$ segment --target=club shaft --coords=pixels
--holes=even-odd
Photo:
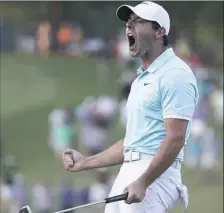
[[[87,204],[75,207],[63,210],[55,212],[52,213],[63,213],[75,210],[82,208],[83,208],[87,207],[101,204],[105,203],[105,200],[101,201],[100,201]]]

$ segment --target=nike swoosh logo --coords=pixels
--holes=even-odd
[[[151,84],[149,83],[144,83],[144,86]]]

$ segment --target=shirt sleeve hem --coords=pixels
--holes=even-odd
[[[186,120],[191,121],[192,118],[187,116],[177,115],[164,115],[163,117],[164,119],[169,118],[183,119]]]

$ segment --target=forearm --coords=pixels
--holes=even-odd
[[[147,185],[148,186],[152,183],[163,173],[170,167],[175,160],[182,148],[184,144],[184,138],[178,137],[180,138],[172,138],[166,137],[165,139],[158,150],[157,153],[153,159],[145,173],[143,173],[143,175],[141,177],[143,180]]]
[[[86,170],[94,168],[108,167],[111,166],[122,164],[124,160],[123,151],[123,139],[114,144],[111,147],[100,153],[90,157],[87,157],[85,160],[84,170]]]

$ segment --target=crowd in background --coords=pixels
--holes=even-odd
[[[58,44],[55,51],[59,54],[80,57],[95,57],[101,60],[101,70],[103,74],[107,76],[109,71],[106,65],[107,60],[116,60],[125,65],[122,71],[119,79],[120,93],[115,97],[109,96],[89,97],[85,97],[81,103],[73,108],[69,108],[65,102],[64,106],[56,106],[49,114],[48,120],[49,126],[49,136],[48,145],[56,157],[60,157],[62,151],[66,148],[72,148],[79,149],[82,147],[85,154],[90,155],[100,152],[104,149],[110,129],[115,123],[114,121],[118,115],[121,128],[125,128],[126,122],[126,115],[125,108],[132,81],[136,76],[136,71],[141,61],[130,58],[128,50],[128,43],[124,35],[123,28],[121,34],[114,35],[107,37],[85,37],[82,27],[76,23],[66,22],[62,22],[55,34]],[[192,125],[192,130],[191,141],[187,146],[185,150],[185,166],[192,169],[198,169],[211,170],[219,167],[220,147],[223,145],[221,139],[209,121],[211,114],[214,123],[219,126],[223,126],[223,80],[215,76],[216,68],[213,70],[204,65],[199,55],[193,52],[185,38],[180,36],[174,45],[172,45],[177,55],[184,59],[191,67],[198,81],[198,85],[200,94],[200,100],[197,107]],[[63,180],[60,186],[54,187],[48,182],[35,184],[29,192],[26,187],[26,178],[18,170],[16,160],[13,156],[7,156],[4,162],[4,174],[1,186],[1,208],[8,206],[10,210],[0,212],[11,213],[17,212],[20,207],[30,202],[33,208],[34,212],[39,213],[51,212],[51,210],[69,208],[73,206],[103,199],[108,196],[112,182],[107,170],[97,170],[94,184],[84,188],[74,188],[68,180]],[[5,41],[1,46],[1,50],[16,49],[17,52],[37,53],[47,57],[51,52],[52,40],[52,27],[49,21],[44,21],[34,26],[22,28],[18,28],[14,33],[14,47],[11,42],[12,36],[7,25],[0,26],[0,29]],[[57,202],[58,206],[53,203]]]
[[[58,210],[62,210],[74,207],[74,206],[79,205],[85,204],[89,202],[94,202],[99,201],[105,199],[108,195],[110,191],[113,181],[111,177],[109,172],[105,169],[97,169],[95,175],[95,179],[93,182],[93,184],[88,187],[74,187],[73,183],[67,179],[63,179],[60,185],[56,186],[52,184],[48,179],[43,182],[37,183],[30,188],[32,189],[28,189],[26,179],[23,174],[19,173],[17,166],[16,159],[12,156],[7,156],[4,162],[4,168],[6,173],[4,175],[4,182],[1,186],[1,212],[12,213],[19,212],[19,209],[29,203],[33,211],[37,213],[47,213]],[[98,207],[102,209],[102,206]]]
[[[125,107],[132,83],[137,73],[130,71],[137,65],[127,62],[130,69],[125,70],[121,75],[119,80],[120,90],[119,99],[112,96],[86,97],[78,106],[71,108],[65,105],[54,109],[49,113],[48,121],[49,125],[49,136],[48,145],[56,157],[60,158],[63,150],[67,148],[83,149],[84,154],[89,155],[95,154],[103,150],[108,137],[108,133],[115,123],[115,120],[118,115],[121,128],[125,128],[126,122],[126,114]],[[17,171],[16,159],[12,156],[8,156],[5,160],[4,178],[1,187],[1,196],[2,202],[9,202],[10,209],[10,213],[15,212],[29,201],[37,213],[46,213],[57,207],[54,203],[58,203],[58,209],[69,208],[76,205],[83,204],[93,201],[98,201],[103,199],[108,196],[112,182],[110,176],[106,170],[97,170],[94,184],[86,188],[74,188],[68,180],[63,180],[61,185],[57,187],[53,187],[50,182],[38,183],[32,187],[30,192],[27,191],[24,176]],[[217,135],[214,128],[208,122],[209,111],[212,111],[216,124],[223,125],[223,92],[213,80],[209,79],[208,70],[198,63],[193,69],[198,80],[198,85],[200,93],[200,100],[193,119],[191,139],[185,150],[185,166],[191,169],[213,170],[219,166],[220,149],[222,145],[221,140]]]

